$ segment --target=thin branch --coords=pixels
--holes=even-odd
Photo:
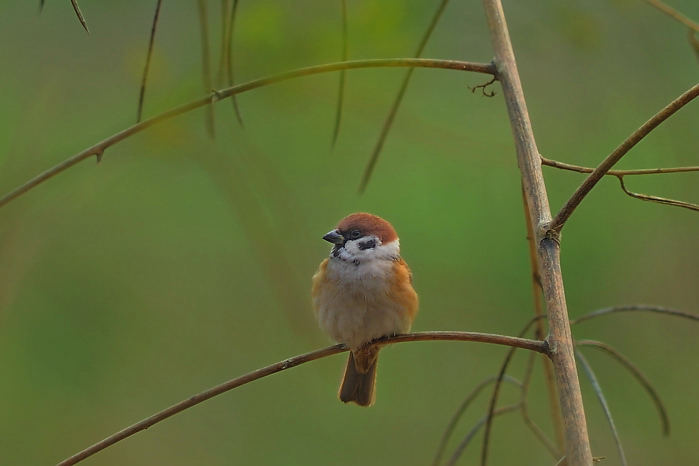
[[[576,342],[576,346],[586,346],[596,348],[602,350],[611,356],[631,373],[641,385],[651,398],[655,406],[661,421],[662,427],[662,432],[664,436],[669,436],[670,430],[670,422],[667,412],[660,396],[648,378],[627,358],[614,348],[602,342],[593,340],[580,340]]]
[[[531,417],[528,410],[527,396],[529,391],[529,385],[533,371],[536,354],[532,352],[529,355],[525,372],[525,376],[523,382],[523,388],[520,403],[522,418],[525,424],[551,454],[554,459],[556,459],[560,457],[562,453],[553,443],[538,425]],[[554,397],[554,403],[555,401],[555,391],[553,395],[549,394],[549,398]]]
[[[490,415],[486,415],[477,422],[467,434],[451,456],[446,466],[452,466],[456,464],[461,455],[477,432],[488,422],[491,417]],[[518,404],[513,404],[493,410],[492,417],[518,410],[521,406]]]
[[[361,195],[365,190],[371,177],[384,143],[392,126],[394,119],[410,81],[414,68],[410,68],[406,73],[401,84],[401,86],[392,105],[373,150],[364,172],[358,191]],[[438,23],[441,16],[449,1],[450,0],[442,0],[436,11],[428,28],[421,40],[414,55],[417,59],[421,56],[427,43]]]
[[[658,0],[644,0],[648,3],[677,21],[686,26],[692,31],[699,32],[699,24],[693,21],[678,11],[662,2]]]
[[[216,76],[216,82],[215,80],[216,87],[221,87],[225,84],[223,79],[226,61],[226,57],[228,52],[228,31],[230,23],[229,4],[231,0],[220,0],[220,9],[219,13],[221,37],[220,36],[219,55]]]
[[[75,13],[79,20],[81,24],[87,33],[90,34],[90,32],[87,25],[83,15],[76,0],[71,0],[71,3]],[[42,5],[43,7],[43,2]]]
[[[512,347],[507,353],[499,371],[496,381],[494,385],[485,422],[485,428],[482,446],[481,457],[481,465],[485,465],[487,461],[488,449],[490,434],[494,415],[501,386],[506,374],[507,369],[517,348]],[[519,338],[528,332],[532,325],[542,319],[544,316],[535,316],[528,322],[519,334]]]
[[[162,0],[157,0],[155,12],[152,24],[148,47],[147,54],[140,87],[136,122],[141,122],[147,80],[154,46],[154,42],[158,21],[162,3]]]
[[[687,166],[685,167],[677,167],[629,170],[610,170],[604,175],[615,176],[647,175],[658,174],[694,172],[699,171],[699,166]],[[575,165],[550,159],[540,156],[542,165],[544,165],[560,169],[581,173],[591,173],[596,169],[592,168]]]
[[[475,387],[472,390],[463,401],[452,417],[442,437],[432,464],[436,466],[440,463],[448,442],[460,419],[473,401],[487,385],[499,379],[498,375],[487,378],[483,380]],[[522,383],[515,378],[505,375],[502,379],[503,382],[507,382],[520,388],[522,388]]]
[[[622,176],[618,176],[622,190],[631,197],[641,200],[688,209],[695,211],[699,211],[699,205],[687,202],[639,193],[629,191],[626,187]]]
[[[636,304],[632,305],[626,305],[604,308],[591,312],[571,321],[571,326],[585,321],[604,316],[617,313],[638,311],[643,312],[649,312],[678,317],[685,318],[690,320],[699,321],[699,314],[696,314],[686,311],[660,306],[641,304]]]
[[[287,359],[236,378],[193,396],[122,430],[114,434],[61,462],[57,466],[66,466],[75,464],[114,444],[185,410],[232,389],[278,372],[315,360],[347,351],[345,345],[335,345]],[[383,346],[396,343],[415,341],[468,341],[495,344],[520,348],[543,353],[549,351],[546,342],[507,336],[472,332],[422,332],[380,338],[371,343],[375,346]]]
[[[551,231],[559,232],[577,207],[587,195],[607,172],[627,153],[640,141],[663,122],[699,95],[699,85],[698,83],[669,104],[634,132],[605,159],[585,180],[561,209],[549,226]]]
[[[233,46],[234,28],[236,21],[238,5],[238,0],[233,0],[227,33],[228,31],[226,60],[227,68],[228,86],[232,87],[234,84]],[[234,94],[231,98],[233,108],[237,119],[241,127],[244,127],[242,116],[238,105],[236,96]]]
[[[622,466],[627,466],[627,464],[623,448],[610,410],[605,397],[597,379],[590,365],[581,353],[580,351],[576,350],[575,353],[578,360],[589,380],[605,414],[621,459]]]
[[[154,125],[214,102],[248,91],[294,78],[347,69],[397,67],[419,67],[448,69],[474,72],[488,74],[494,74],[495,70],[493,64],[476,63],[450,60],[418,59],[375,59],[333,63],[303,68],[251,81],[221,90],[174,108],[123,130],[96,144],[78,153],[38,175],[4,196],[0,200],[1,207],[47,180],[80,162],[94,155],[101,156],[105,149],[121,141]]]
[[[335,124],[333,133],[332,146],[334,147],[338,138],[343,110],[345,87],[345,79],[346,71],[342,70],[340,73],[338,91],[337,107],[336,112]],[[347,9],[346,0],[340,0],[341,4],[342,38],[342,61],[347,61],[348,53],[348,36],[347,13]]]
[[[200,30],[202,54],[202,78],[205,89],[209,90],[213,89],[213,85],[211,75],[211,65],[208,20],[208,0],[197,0],[200,26]],[[215,125],[213,104],[206,107],[206,125],[211,138],[215,138]]]

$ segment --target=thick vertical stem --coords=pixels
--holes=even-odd
[[[538,151],[531,126],[504,14],[500,0],[483,0],[495,55],[494,63],[497,69],[497,76],[502,86],[513,132],[518,163],[522,176],[522,183],[536,240],[539,245],[538,255],[542,286],[545,296],[549,321],[549,334],[548,339],[552,349],[551,356],[555,372],[560,403],[565,425],[567,462],[571,466],[591,466],[592,458],[579,383],[575,362],[560,265],[560,251],[557,236],[546,228],[552,220]]]
[[[567,463],[570,466],[588,466],[592,464],[592,458],[587,430],[585,415],[579,383],[565,297],[560,264],[560,248],[558,242],[548,237],[540,241],[539,252],[541,267],[542,283],[547,305],[549,320],[549,334],[547,338],[551,350],[550,355],[554,368],[559,395],[559,399],[565,427]]]
[[[530,264],[532,272],[532,288],[534,303],[535,316],[539,316],[543,315],[543,297],[542,282],[539,264],[539,254],[536,239],[524,190],[522,190],[522,196],[524,203],[524,210],[526,219],[527,235],[530,257]],[[544,374],[547,389],[551,415],[559,451],[565,451],[565,435],[563,421],[556,388],[555,376],[550,358],[542,354]],[[536,338],[542,340],[545,336],[544,323],[542,319],[538,319],[536,323]]]

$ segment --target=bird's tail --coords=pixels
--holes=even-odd
[[[345,403],[352,402],[360,406],[370,406],[374,404],[375,398],[375,391],[376,375],[378,356],[378,348],[372,348],[366,349],[364,348],[350,354],[345,372],[339,392],[339,399]]]

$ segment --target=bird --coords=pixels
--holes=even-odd
[[[323,260],[313,277],[311,294],[314,313],[320,327],[336,342],[345,344],[351,350],[338,395],[343,403],[354,403],[360,406],[374,405],[377,364],[379,348],[369,345],[373,340],[386,336],[408,333],[418,310],[418,296],[412,285],[412,274],[407,264],[401,257],[399,239],[392,225],[381,217],[362,212],[349,215],[338,223],[336,227],[321,238],[333,244],[329,257]]]

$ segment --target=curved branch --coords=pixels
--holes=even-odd
[[[633,198],[645,201],[674,206],[683,208],[695,211],[699,211],[699,205],[683,201],[666,198],[633,192],[627,189],[622,175],[617,177],[620,182],[621,188],[624,192],[624,193]]]
[[[579,324],[584,321],[610,314],[618,313],[622,312],[639,311],[651,312],[685,318],[691,320],[699,321],[699,314],[697,314],[686,311],[659,306],[640,304],[634,305],[626,305],[604,308],[596,310],[572,320],[571,325]]]
[[[699,84],[696,84],[669,104],[645,123],[616,148],[581,184],[558,213],[549,226],[549,230],[559,232],[573,212],[587,195],[607,172],[640,141],[659,125],[699,95]]]
[[[129,437],[185,410],[225,392],[256,380],[311,361],[347,351],[345,345],[335,345],[287,359],[228,381],[196,395],[190,397],[120,431],[60,462],[57,466],[64,466],[73,465],[116,443]],[[521,348],[546,354],[548,350],[548,344],[544,341],[529,340],[522,338],[473,332],[443,332],[435,331],[396,335],[375,340],[371,345],[380,346],[403,342],[436,340],[481,342]]]
[[[669,436],[670,430],[670,423],[668,414],[660,395],[650,381],[641,370],[634,365],[631,361],[611,346],[599,341],[593,340],[580,340],[576,342],[576,346],[586,346],[600,349],[613,358],[631,373],[631,375],[635,378],[650,397],[658,413],[662,426],[662,432],[664,436]]]
[[[250,90],[273,84],[294,78],[341,70],[365,68],[396,67],[410,67],[439,68],[474,72],[494,75],[496,71],[493,64],[477,63],[452,60],[424,59],[369,59],[326,64],[303,68],[255,80],[218,91],[204,97],[179,106],[127,128],[104,140],[78,153],[40,174],[4,196],[0,200],[1,207],[47,180],[80,162],[94,155],[100,158],[105,149],[129,137],[154,125],[188,112],[195,109]]]

